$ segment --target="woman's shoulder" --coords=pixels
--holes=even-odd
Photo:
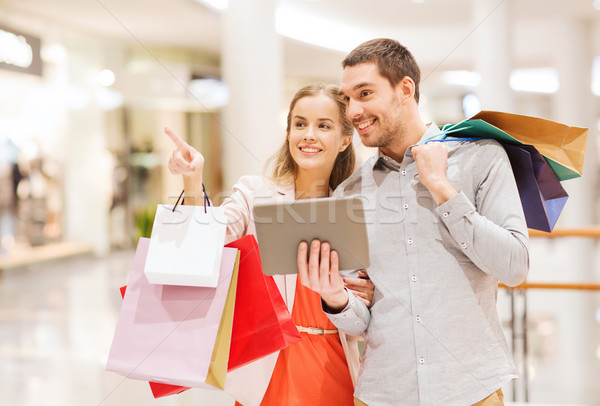
[[[240,177],[234,186],[234,188],[238,187],[242,187],[247,188],[254,190],[262,187],[266,185],[268,181],[264,176],[250,175],[245,175]]]
[[[234,188],[245,192],[251,192],[255,193],[260,192],[264,193],[266,192],[270,193],[281,192],[287,193],[289,190],[293,191],[293,184],[288,184],[276,182],[268,177],[252,175],[247,175],[240,177]]]

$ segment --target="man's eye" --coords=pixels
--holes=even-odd
[[[367,90],[361,92],[361,97],[365,97],[370,95],[372,93],[369,91],[365,91]]]

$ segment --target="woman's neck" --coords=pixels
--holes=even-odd
[[[295,198],[297,199],[320,198],[329,196],[329,177],[319,176],[315,174],[299,173],[295,181]]]

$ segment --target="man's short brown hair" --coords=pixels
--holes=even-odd
[[[410,51],[396,40],[381,38],[365,42],[358,46],[348,54],[342,62],[343,68],[363,63],[375,63],[378,68],[380,75],[384,77],[388,80],[393,88],[406,76],[410,77],[415,82],[415,101],[419,101],[420,68]]]

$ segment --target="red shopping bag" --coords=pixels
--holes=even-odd
[[[154,398],[158,398],[178,394],[187,390],[191,387],[180,386],[160,383],[154,382],[149,382],[150,387]],[[127,285],[120,287],[120,292],[123,299],[126,291]]]
[[[154,398],[159,398],[172,395],[175,395],[190,389],[189,387],[180,386],[153,382],[149,382],[150,387]]]
[[[228,366],[228,371],[233,370],[284,348],[300,340],[301,337],[273,278],[263,274],[257,242],[253,235],[247,235],[225,246],[235,248],[240,251],[240,259],[237,291]]]

